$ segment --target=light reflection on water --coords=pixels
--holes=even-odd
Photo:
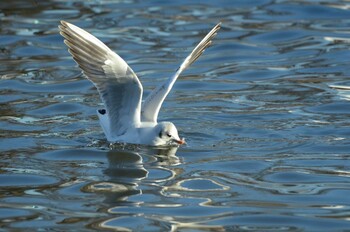
[[[349,111],[349,36],[348,31],[350,11],[346,2],[336,0],[331,3],[316,1],[184,1],[151,3],[132,1],[100,1],[8,1],[0,4],[0,111],[0,149],[2,157],[0,164],[0,228],[75,230],[99,230],[103,228],[139,231],[180,231],[285,230],[340,231],[350,228],[349,213]],[[160,114],[161,119],[173,121],[189,145],[177,149],[158,149],[146,147],[110,146],[106,143],[95,114],[100,101],[91,83],[84,79],[68,53],[57,28],[60,19],[75,23],[95,34],[126,59],[139,76],[147,93],[163,79],[173,74],[180,62],[209,29],[219,21],[223,21],[223,27],[213,44],[198,61],[177,81]]]

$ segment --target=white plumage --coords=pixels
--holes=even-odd
[[[173,123],[169,122],[162,122],[158,123],[157,119],[159,111],[164,100],[170,91],[179,75],[197,59],[211,43],[212,39],[220,28],[220,23],[213,28],[186,58],[177,70],[174,76],[170,77],[166,82],[151,92],[142,105],[142,98],[143,88],[137,76],[124,60],[94,36],[82,29],[65,21],[61,21],[60,30],[60,34],[65,38],[64,43],[68,46],[70,54],[82,70],[84,74],[96,87],[104,104],[105,108],[97,111],[101,126],[109,142],[122,142],[136,144],[142,144],[159,146],[161,145],[184,144],[184,140],[179,138],[177,130]]]

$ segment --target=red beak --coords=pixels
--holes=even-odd
[[[185,140],[183,139],[185,138],[179,140],[175,140],[177,144],[178,143],[180,145],[186,144]]]

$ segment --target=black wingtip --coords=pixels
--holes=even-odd
[[[104,115],[106,114],[106,110],[104,109],[99,109],[98,112],[99,114]]]

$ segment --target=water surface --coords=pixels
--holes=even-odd
[[[349,90],[332,86],[349,86],[349,39],[350,11],[347,1],[210,1],[143,2],[131,1],[22,1],[0,2],[0,152],[0,227],[5,229],[54,230],[69,230],[194,231],[344,231],[350,229],[350,165]],[[101,104],[95,87],[83,77],[67,51],[57,27],[62,19],[81,26],[98,37],[127,61],[140,78],[147,95],[159,82],[172,75],[182,60],[201,39],[217,22],[222,21],[222,28],[213,44],[197,62],[179,78],[160,113],[160,119],[174,122],[189,145],[180,148],[164,149],[131,146],[110,148],[103,135],[95,111]]]

